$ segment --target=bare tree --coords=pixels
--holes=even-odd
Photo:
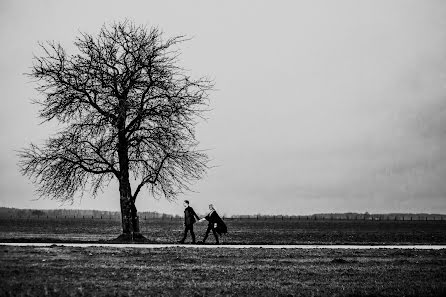
[[[178,45],[186,40],[182,36],[166,39],[162,39],[162,32],[156,28],[148,28],[126,21],[102,27],[97,37],[82,32],[74,43],[78,50],[78,54],[68,55],[61,45],[53,42],[40,45],[44,52],[43,57],[35,57],[30,76],[38,82],[37,90],[44,96],[34,101],[41,107],[39,116],[46,121],[57,120],[64,128],[40,146],[32,144],[19,152],[21,173],[32,179],[38,186],[37,192],[40,196],[65,201],[74,199],[77,192],[91,191],[94,196],[115,178],[119,183],[120,204],[122,217],[122,238],[128,239],[141,237],[135,200],[142,189],[146,188],[153,196],[174,199],[178,194],[190,189],[191,182],[202,177],[207,168],[208,155],[198,150],[194,127],[208,105],[208,94],[212,87],[212,82],[205,78],[193,79],[188,76],[186,71],[178,66]]]

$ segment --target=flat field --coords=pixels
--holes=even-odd
[[[95,247],[24,247],[0,246],[0,296],[151,296],[155,295],[178,296],[224,296],[228,295],[289,296],[446,296],[446,250],[402,250],[380,249],[370,250],[280,249],[234,249],[162,248],[158,249]],[[230,233],[221,239],[224,244],[446,244],[446,221],[409,221],[325,220],[265,220],[244,219],[240,220],[226,220]],[[0,219],[0,241],[71,242],[94,242],[114,239],[121,232],[119,220],[107,219],[45,219],[9,219]],[[182,220],[152,219],[140,221],[142,233],[153,243],[175,243],[182,235]],[[203,234],[207,224],[195,224],[198,240]],[[212,235],[208,242],[213,242]]]
[[[265,249],[258,248],[240,249],[221,248],[217,249],[179,248],[146,249],[140,248],[111,248],[89,247],[85,248],[56,246],[46,247],[24,247],[0,246],[0,296],[227,296],[231,295],[242,296],[246,295],[255,296],[446,296],[446,250],[395,250],[383,249],[373,250]]]
[[[242,219],[235,220],[225,219],[229,233],[220,240],[224,244],[382,244],[446,244],[446,221],[381,221],[359,220],[271,220]],[[120,221],[115,219],[98,219],[66,218],[53,219],[49,218],[29,219],[1,218],[0,223],[0,241],[32,241],[49,242],[72,241],[85,241],[92,242],[102,240],[110,240],[116,238],[121,232]],[[162,243],[174,243],[181,238],[183,229],[182,220],[174,219],[154,219],[146,220],[142,219],[140,223],[141,231],[151,242]],[[199,223],[194,226],[198,241],[202,238],[206,228],[206,223]],[[214,241],[211,234],[208,242]]]

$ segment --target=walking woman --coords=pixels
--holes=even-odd
[[[227,227],[226,225],[215,210],[215,209],[211,203],[209,206],[210,213],[200,220],[200,222],[206,220],[208,221],[208,227],[205,234],[203,239],[202,242],[204,244],[211,230],[212,230],[214,236],[216,241],[216,244],[219,244],[219,239],[218,235],[222,234],[227,233]]]

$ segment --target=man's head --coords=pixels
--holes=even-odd
[[[184,200],[183,205],[185,206],[183,207],[188,207],[189,205],[189,201],[188,200]]]
[[[209,208],[211,211],[215,210],[213,204],[211,204],[210,203]]]

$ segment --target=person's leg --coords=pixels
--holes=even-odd
[[[204,244],[208,236],[211,229],[212,229],[211,225],[208,225],[208,227],[205,234],[203,239],[202,241]]]
[[[187,236],[187,233],[189,229],[187,225],[186,224],[184,231],[183,237],[180,241],[180,243],[184,243],[185,240]]]
[[[216,244],[219,244],[219,240],[217,232],[216,232],[215,228],[212,228],[212,231],[216,241]]]
[[[192,243],[196,243],[194,230],[193,229],[193,223],[190,227],[190,231],[192,239]]]

